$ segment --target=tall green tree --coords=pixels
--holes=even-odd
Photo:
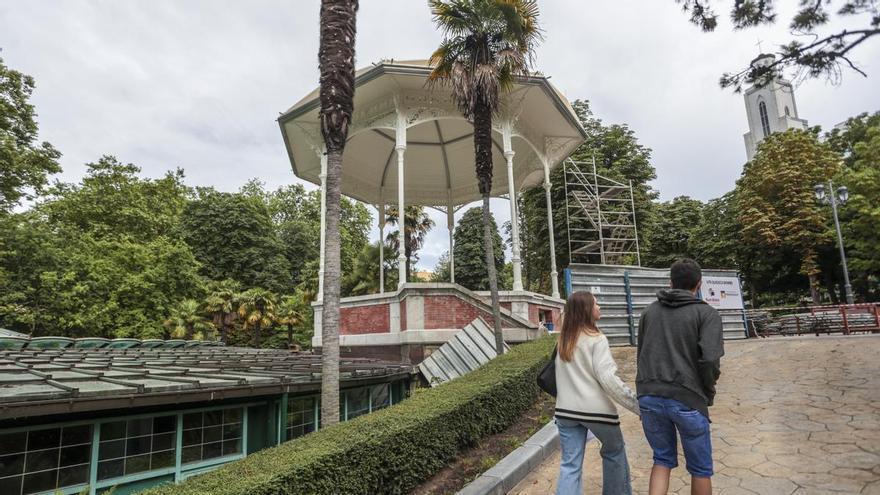
[[[423,246],[428,233],[435,226],[435,222],[428,215],[424,206],[416,205],[405,206],[404,236],[406,264],[406,274],[412,274],[414,265],[418,260],[418,252]],[[398,211],[396,207],[388,207],[386,211],[386,224],[392,226],[398,226]],[[397,230],[386,235],[386,242],[394,253],[398,251],[399,237]]]
[[[58,161],[61,155],[49,142],[37,143],[38,127],[35,110],[29,101],[35,86],[35,80],[30,76],[9,68],[0,57],[0,214],[7,213],[23,199],[33,199],[47,183],[48,176],[61,171]]]
[[[100,238],[125,236],[140,241],[148,241],[158,236],[178,237],[180,219],[191,193],[188,187],[183,183],[184,173],[180,169],[167,173],[160,179],[145,179],[138,176],[142,169],[133,164],[124,164],[112,155],[104,155],[96,162],[86,164],[87,172],[80,183],[58,183],[51,189],[49,199],[39,206],[39,210],[47,215],[50,222],[67,226],[80,232],[92,234]]]
[[[341,285],[340,247],[340,211],[342,159],[353,111],[356,16],[359,4],[357,0],[322,0],[320,14],[320,36],[319,57],[320,83],[319,93],[320,101],[319,115],[321,132],[327,155],[325,232],[324,275],[322,314],[322,425],[331,426],[339,421],[339,304]]]
[[[694,232],[701,222],[704,206],[702,202],[686,196],[679,196],[670,201],[657,204],[655,212],[656,217],[653,221],[651,229],[642,258],[644,264],[648,266],[666,268],[678,259],[686,257],[695,257],[693,250]]]
[[[725,73],[720,80],[721,87],[732,87],[739,91],[744,84],[755,82],[765,86],[787,68],[793,69],[797,75],[812,77],[825,76],[834,81],[839,79],[843,70],[847,68],[866,77],[866,74],[853,59],[853,51],[868,40],[880,34],[880,8],[875,0],[801,0],[799,9],[792,17],[788,27],[796,38],[778,47],[777,57],[774,63],[763,67],[750,66],[734,73]],[[772,24],[778,20],[774,0],[733,0],[729,13],[734,29],[741,29]],[[690,20],[707,32],[715,30],[718,24],[718,16],[715,11],[712,0],[676,0],[690,16]],[[841,25],[828,29],[835,13],[839,18],[834,22]],[[853,27],[856,22],[861,22],[861,26]]]
[[[740,237],[741,226],[738,221],[735,196],[735,192],[730,192],[719,198],[713,199],[701,206],[699,222],[690,233],[688,244],[688,251],[703,267],[712,268],[732,269],[740,266],[744,252]]]
[[[262,331],[266,328],[271,328],[276,322],[277,316],[276,312],[277,308],[277,295],[270,291],[260,288],[251,288],[240,294],[238,300],[239,305],[238,309],[239,315],[245,329],[252,332],[252,345],[256,348],[260,348],[262,341]]]
[[[456,276],[456,283],[472,290],[484,291],[490,288],[490,274],[487,268],[485,246],[483,241],[484,233],[484,222],[482,208],[474,207],[467,210],[462,216],[454,230],[454,252]],[[492,251],[493,259],[492,266],[498,274],[504,268],[504,256],[503,243],[493,216],[490,214],[488,226],[491,230],[493,247]]]
[[[848,185],[850,192],[850,199],[842,210],[842,227],[848,247],[847,254],[850,268],[854,275],[854,288],[867,300],[876,300],[880,295],[880,122],[866,130],[864,140],[853,145],[853,165],[843,172],[840,182]]]
[[[453,99],[464,116],[473,122],[474,134],[475,165],[479,191],[483,200],[483,223],[485,252],[494,321],[496,351],[500,356],[504,351],[498,295],[498,277],[495,261],[493,232],[489,207],[492,181],[492,118],[500,110],[500,95],[512,89],[516,76],[527,75],[535,46],[541,37],[537,21],[539,13],[536,0],[429,0],[435,23],[444,34],[444,40],[430,58],[434,68],[428,80],[438,82],[448,82],[451,86]]]
[[[790,130],[783,133],[773,134],[762,141],[753,160],[746,165],[742,177],[737,183],[737,199],[743,241],[764,248],[769,254],[792,253],[799,262],[799,272],[809,279],[809,286],[813,302],[819,305],[819,273],[818,254],[820,249],[834,242],[826,220],[826,214],[815,201],[813,185],[826,182],[834,173],[841,158],[826,144],[820,142],[814,132],[806,130]]]
[[[279,240],[266,204],[260,199],[242,194],[219,192],[211,188],[200,188],[197,198],[185,204],[180,221],[180,229],[184,239],[202,265],[201,274],[212,280],[234,279],[247,288],[259,287],[278,292],[292,291],[294,286],[287,260],[283,255],[284,249]]]

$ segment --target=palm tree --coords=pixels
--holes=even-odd
[[[451,85],[453,99],[464,116],[473,122],[474,130],[475,168],[482,200],[485,251],[493,311],[496,347],[498,354],[504,352],[498,296],[497,272],[495,267],[489,205],[492,180],[492,118],[499,108],[499,94],[509,91],[518,76],[527,75],[534,47],[541,37],[537,23],[538,11],[536,0],[430,0],[433,19],[444,35],[444,40],[431,57],[433,69],[428,81],[447,83]]]
[[[170,329],[172,337],[183,337],[184,339],[191,340],[198,334],[200,340],[208,338],[208,332],[214,329],[213,324],[205,318],[203,309],[197,301],[191,299],[187,299],[180,302],[173,310],[169,319],[165,321],[165,326]]]
[[[242,319],[245,329],[253,329],[253,347],[259,348],[261,344],[261,332],[264,327],[271,327],[276,321],[276,303],[277,297],[273,292],[260,288],[252,288],[242,293],[239,298],[239,303],[238,314]]]
[[[379,277],[376,272],[380,265],[380,256],[379,241],[373,243],[365,245],[354,261],[352,269],[344,275],[342,285],[346,294],[353,296],[380,293]],[[383,253],[385,258],[381,265],[387,274],[384,279],[386,291],[397,286],[397,260],[387,242]]]
[[[354,70],[357,0],[322,0],[320,14],[320,35],[319,58],[320,84],[319,94],[320,102],[319,114],[321,131],[327,155],[325,233],[325,256],[322,313],[322,405],[321,422],[325,427],[339,422],[339,306],[341,269],[339,232],[342,158],[353,110],[353,98],[355,89]]]
[[[405,224],[404,236],[406,264],[406,274],[412,274],[412,261],[419,259],[415,253],[423,247],[427,233],[435,226],[435,222],[429,217],[424,207],[417,205],[405,206]],[[393,226],[398,225],[398,210],[394,207],[388,207],[386,211],[386,224]],[[397,232],[391,232],[386,236],[387,242],[394,253],[398,250],[399,238]]]
[[[287,344],[289,350],[293,343],[293,327],[303,324],[304,302],[300,293],[292,296],[286,296],[282,298],[276,309],[276,322],[286,326],[287,332]]]
[[[227,343],[228,333],[236,318],[238,309],[237,304],[238,297],[237,293],[240,287],[239,283],[228,279],[215,284],[203,302],[205,311],[211,315],[215,328],[220,328],[220,339],[224,344]]]

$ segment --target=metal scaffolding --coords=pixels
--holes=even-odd
[[[641,266],[632,182],[625,183],[598,174],[596,170],[595,158],[590,162],[577,162],[569,159],[564,162],[564,169],[566,200],[566,211],[569,251],[569,263],[580,263],[610,265],[636,265]]]

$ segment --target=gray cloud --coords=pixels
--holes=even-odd
[[[191,185],[210,185],[232,191],[254,176],[272,187],[298,181],[291,172],[274,118],[317,84],[318,1],[155,0],[147,3],[131,0],[57,0],[23,1],[1,0],[0,5],[0,46],[7,65],[33,75],[38,83],[33,99],[39,114],[41,136],[64,152],[62,180],[79,180],[87,163],[108,152],[142,167],[146,176],[158,176],[173,167],[184,167]],[[570,98],[589,98],[597,115],[609,123],[628,123],[644,145],[651,147],[659,177],[654,184],[664,200],[683,194],[706,200],[731,190],[746,158],[741,136],[747,129],[741,96],[717,88],[719,74],[745,65],[756,53],[759,38],[766,49],[790,39],[784,24],[796,2],[780,5],[781,25],[733,33],[727,25],[708,35],[689,24],[673,0],[614,1],[544,0],[541,4],[545,42],[538,48],[537,65]],[[358,23],[358,66],[386,58],[426,58],[441,39],[431,22],[426,2],[411,0],[362,0]],[[855,114],[880,108],[876,79],[880,76],[880,43],[862,46],[854,54],[872,79],[848,73],[839,87],[820,80],[803,82],[796,92],[801,117],[827,128]],[[444,215],[432,213],[437,225],[427,243],[419,266],[431,268],[447,245]],[[492,208],[500,224],[510,217],[504,200],[493,200]]]

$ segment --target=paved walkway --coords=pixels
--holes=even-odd
[[[716,494],[728,495],[751,494],[880,494],[880,336],[853,336],[764,339],[727,343],[715,407],[710,409],[716,474],[713,480]],[[646,493],[652,457],[636,416],[621,410],[623,430],[627,445],[635,493]],[[510,493],[518,495],[548,494],[555,492],[559,461],[558,452],[534,471]],[[585,494],[601,494],[601,461],[596,443],[592,442],[585,457]],[[623,380],[632,384],[635,376],[634,348],[614,349]],[[670,493],[689,494],[690,490],[684,459],[680,459],[670,484]]]

